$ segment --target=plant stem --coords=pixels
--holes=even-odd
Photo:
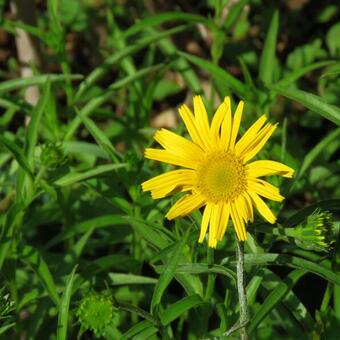
[[[210,274],[208,275],[208,279],[207,286],[205,296],[205,300],[210,303],[214,288],[216,274]],[[213,265],[214,263],[214,249],[209,247],[207,249],[207,261],[209,265]]]
[[[246,329],[246,325],[249,319],[248,314],[247,298],[245,290],[244,266],[244,243],[239,241],[236,236],[237,252],[237,286],[239,299],[240,313],[240,320],[239,318],[241,328],[240,329],[240,336],[241,340],[247,340],[248,338]]]

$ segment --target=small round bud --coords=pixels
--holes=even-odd
[[[117,309],[114,305],[112,295],[108,292],[100,292],[100,293],[92,291],[83,298],[77,310],[76,314],[81,325],[83,329],[94,331],[95,336],[99,337],[104,334],[106,327],[112,323]]]

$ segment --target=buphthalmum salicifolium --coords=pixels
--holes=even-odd
[[[284,164],[270,160],[259,160],[251,161],[264,146],[277,127],[277,124],[266,123],[267,119],[264,114],[237,140],[244,104],[243,100],[239,102],[234,115],[232,115],[230,98],[226,97],[217,110],[210,124],[205,106],[200,95],[193,98],[194,113],[191,112],[187,105],[182,105],[179,110],[180,115],[189,133],[191,140],[185,138],[165,129],[158,130],[153,138],[164,148],[160,149],[149,148],[145,149],[145,157],[151,159],[181,167],[155,177],[141,184],[143,191],[150,191],[153,199],[159,199],[177,192],[186,193],[171,208],[165,216],[170,220],[187,215],[200,208],[204,207],[200,231],[199,242],[202,243],[208,231],[208,246],[215,248],[226,232],[229,219],[232,220],[239,241],[247,241],[247,234],[245,224],[254,220],[254,207],[264,219],[271,223],[276,222],[276,217],[261,197],[280,202],[284,199],[277,188],[261,178],[265,176],[278,175],[285,177],[292,177],[294,170]]]

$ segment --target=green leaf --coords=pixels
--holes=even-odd
[[[183,21],[186,23],[199,23],[203,24],[213,30],[215,27],[212,21],[201,16],[193,14],[181,12],[166,12],[156,15],[154,15],[144,18],[126,30],[123,34],[124,38],[126,38],[139,32],[145,29],[162,24],[168,21]]]
[[[144,320],[140,322],[131,327],[128,331],[124,333],[121,339],[121,340],[134,339],[139,340],[139,339],[138,335],[142,332],[149,329],[155,329],[154,324],[147,320]]]
[[[131,274],[119,273],[109,273],[108,275],[111,280],[111,284],[114,285],[120,285],[139,284],[155,284],[157,283],[157,279],[149,277]]]
[[[97,127],[97,125],[89,118],[83,115],[80,111],[76,110],[77,113],[80,118],[92,136],[96,141],[99,146],[106,152],[113,163],[117,163],[118,162],[117,157],[117,152],[109,139],[103,131]]]
[[[91,178],[97,177],[105,173],[113,171],[126,166],[126,164],[124,163],[118,163],[116,164],[110,164],[100,165],[93,169],[79,173],[69,173],[66,175],[56,180],[53,184],[58,186],[63,187],[69,186]]]
[[[340,273],[337,273],[319,264],[297,257],[289,255],[271,253],[265,254],[245,254],[245,265],[263,265],[265,266],[270,265],[274,265],[285,266],[304,270],[315,274],[334,284],[340,285]]]
[[[277,41],[277,37],[279,25],[279,12],[280,11],[276,10],[273,15],[267,34],[262,52],[260,59],[259,72],[259,79],[263,81],[263,83],[268,84],[272,83],[275,65],[275,53]]]
[[[243,83],[221,68],[217,66],[211,62],[190,54],[178,51],[177,50],[177,54],[192,63],[204,70],[211,73],[215,77],[226,83],[226,85],[230,87],[236,94],[243,98],[247,98],[248,96],[246,87]]]
[[[330,60],[331,61],[322,61],[314,63],[311,64],[303,67],[298,68],[298,69],[292,72],[291,72],[275,84],[275,86],[280,86],[285,87],[291,84],[306,74],[310,72],[319,68],[321,68],[332,65],[332,64],[336,64],[335,62]]]
[[[173,321],[192,308],[204,303],[203,299],[198,295],[196,294],[194,295],[188,296],[183,298],[175,303],[166,308],[160,315],[160,319],[162,324],[165,326]]]
[[[301,178],[306,171],[313,163],[328,147],[333,141],[338,141],[340,144],[340,128],[338,128],[332,131],[325,137],[315,146],[310,150],[304,158],[303,162],[299,170],[295,180],[296,181]]]
[[[57,305],[59,305],[59,297],[55,283],[52,275],[47,265],[42,256],[38,250],[30,246],[26,245],[23,249],[19,259],[31,266],[32,268],[37,274],[53,302]]]
[[[11,328],[16,325],[15,321],[14,323],[11,323],[0,327],[0,335],[4,334],[5,332]]]
[[[13,239],[13,234],[17,226],[21,221],[24,215],[24,211],[25,207],[24,203],[21,201],[17,201],[10,207],[6,213],[5,218],[4,225],[0,235],[0,270],[3,265],[11,246]]]
[[[241,0],[234,3],[230,3],[231,7],[232,5],[231,9],[228,10],[227,17],[223,25],[224,30],[227,31],[237,22],[237,20],[241,14],[244,10],[245,6],[249,1],[250,0]],[[228,6],[229,8],[229,3]]]
[[[185,59],[181,58],[176,58],[173,63],[173,67],[176,71],[176,72],[180,73],[188,87],[193,93],[197,94],[201,94],[202,92],[201,82],[196,75],[194,71],[190,65]],[[178,50],[174,44],[173,44],[169,38],[165,38],[167,39],[162,39],[157,41],[157,45],[158,47],[166,57],[172,60],[176,57]],[[150,28],[148,31],[155,35],[155,30]]]
[[[168,262],[165,266],[164,270],[160,276],[155,288],[151,302],[151,308],[152,312],[157,314],[157,309],[158,309],[164,292],[172,280],[176,272],[176,268],[180,261],[182,256],[183,249],[185,245],[189,235],[190,228],[188,228],[185,234],[181,239],[181,240],[177,242],[177,246],[174,249],[173,253]]]
[[[45,250],[59,243],[77,235],[82,234],[87,232],[93,228],[98,228],[109,227],[115,225],[122,225],[126,224],[126,222],[121,215],[111,214],[109,215],[104,215],[90,219],[84,221],[73,225],[65,229],[59,233],[53,238],[44,246],[44,250]]]
[[[176,273],[186,274],[190,273],[191,274],[208,274],[213,273],[222,275],[226,276],[230,278],[236,282],[236,275],[235,271],[232,270],[221,265],[213,264],[215,265],[210,265],[206,263],[183,263],[178,265],[176,269]],[[162,265],[155,265],[154,268],[158,273],[162,273],[164,270],[166,268]]]
[[[143,220],[130,216],[124,216],[125,221],[131,225],[131,227],[147,241],[151,244],[160,249],[167,248],[165,247],[169,246],[172,240],[168,235],[165,230],[155,226],[147,223]]]
[[[320,97],[316,95],[297,89],[289,89],[281,86],[273,85],[274,86],[269,86],[269,88],[290,99],[296,101],[300,103],[314,112],[318,113],[325,118],[331,121],[337,125],[340,125],[340,109],[334,105],[328,104]]]
[[[51,85],[50,78],[47,78],[47,81],[44,87],[43,93],[39,100],[38,104],[35,107],[32,113],[31,118],[29,125],[27,129],[27,158],[29,163],[32,168],[34,168],[34,153],[38,137],[38,130],[41,118],[44,111],[50,95]]]
[[[99,66],[88,75],[84,81],[80,84],[78,92],[76,93],[75,100],[77,101],[83,95],[85,91],[89,88],[107,72],[112,69],[113,65],[121,61],[122,59],[134,54],[140,50],[161,39],[168,36],[179,33],[187,28],[187,26],[179,26],[172,29],[168,30],[164,32],[153,34],[144,39],[141,40],[126,48],[111,55],[105,60],[103,64]]]
[[[301,277],[307,273],[303,270],[295,270],[290,273],[287,276],[284,280],[279,282],[275,288],[270,293],[265,300],[261,305],[261,306],[252,319],[248,328],[249,335],[258,327],[261,322],[270,312],[290,291]]]
[[[65,288],[59,307],[58,319],[57,332],[57,340],[67,340],[67,331],[69,315],[69,308],[72,292],[73,285],[75,278],[75,274],[77,267],[76,265],[67,279],[67,280]]]
[[[18,146],[13,142],[7,138],[0,134],[0,144],[1,144],[12,153],[16,160],[24,171],[33,179],[33,174],[28,161],[24,154],[19,146]]]
[[[27,77],[15,79],[4,81],[0,83],[0,92],[7,92],[20,89],[25,88],[30,86],[45,85],[48,81],[52,83],[54,82],[58,82],[66,80],[78,80],[83,78],[83,75],[71,75],[51,74],[47,74],[45,75],[40,75],[31,77]]]
[[[101,105],[111,98],[114,92],[121,88],[126,86],[134,82],[139,79],[143,78],[147,75],[151,73],[161,69],[165,64],[159,64],[150,67],[144,68],[138,71],[133,74],[123,78],[115,82],[108,87],[104,93],[89,100],[79,112],[79,115],[70,123],[68,128],[65,134],[65,140],[69,140],[73,135],[76,130],[82,121],[80,115],[83,117],[87,117],[88,116]],[[165,66],[168,67],[168,65]]]

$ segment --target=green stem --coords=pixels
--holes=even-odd
[[[240,340],[247,340],[248,338],[246,329],[246,325],[249,319],[248,314],[247,298],[245,290],[244,266],[244,243],[236,238],[237,250],[237,285],[239,301],[240,311],[240,318],[239,320],[241,328],[240,329]]]
[[[205,300],[208,302],[210,302],[214,290],[214,286],[216,275],[214,274],[209,274],[208,277],[207,286],[205,296]],[[207,259],[208,265],[213,265],[214,263],[214,249],[209,247],[207,249]]]

